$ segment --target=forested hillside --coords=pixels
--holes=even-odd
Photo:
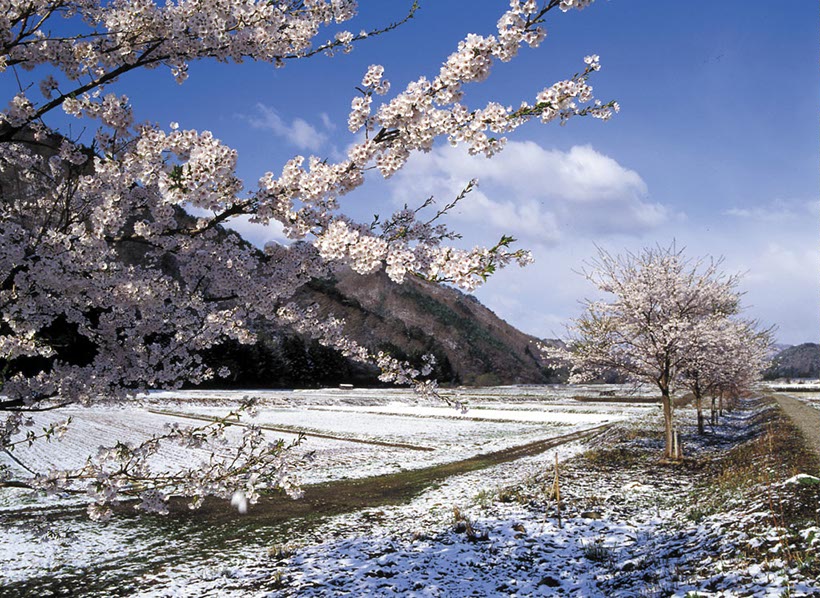
[[[340,270],[331,277],[311,281],[296,294],[297,302],[303,305],[318,305],[322,313],[342,318],[351,337],[374,351],[384,351],[400,359],[419,364],[424,354],[434,354],[437,364],[432,376],[444,383],[486,385],[520,383],[546,383],[560,381],[565,373],[554,371],[546,367],[536,346],[537,339],[512,327],[472,296],[449,287],[440,286],[410,278],[400,285],[392,282],[382,271],[362,277],[348,270]],[[335,385],[341,383],[378,384],[377,369],[346,360],[336,351],[286,330],[277,330],[261,322],[259,329],[260,342],[253,346],[223,345],[207,354],[206,359],[214,365],[226,365],[232,372],[228,384],[274,387]],[[215,385],[224,385],[225,380],[214,380]]]

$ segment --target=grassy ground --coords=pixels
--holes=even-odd
[[[778,545],[789,565],[799,567],[806,576],[820,578],[820,558],[811,542],[799,535],[800,530],[820,525],[820,484],[784,483],[798,474],[814,474],[820,471],[820,459],[816,450],[806,439],[799,425],[769,396],[743,404],[743,409],[758,409],[766,404],[772,407],[756,411],[737,443],[720,450],[712,450],[707,439],[701,453],[677,463],[661,464],[645,446],[658,438],[658,431],[635,428],[621,430],[619,440],[609,447],[592,449],[581,456],[590,470],[606,471],[613,468],[638,467],[645,470],[645,478],[650,478],[660,467],[673,476],[697,480],[688,498],[687,519],[697,522],[708,516],[754,505],[760,508],[762,527],[767,525],[780,531],[776,543],[765,542],[756,550],[746,551],[749,558],[768,558],[763,546],[770,548]],[[690,430],[689,441],[695,435]]]
[[[795,567],[807,577],[820,579],[820,556],[816,540],[818,532],[811,533],[809,537],[801,537],[801,531],[820,526],[820,484],[796,483],[783,483],[799,474],[820,472],[820,460],[816,451],[806,440],[797,424],[780,408],[773,408],[761,412],[752,423],[753,437],[718,456],[703,462],[703,470],[696,490],[698,499],[686,514],[694,520],[744,504],[762,507],[759,522],[748,530],[751,535],[765,527],[777,530],[777,535],[745,550],[748,559],[766,560],[776,553],[791,567]]]
[[[771,396],[779,406],[798,428],[809,448],[813,450],[815,454],[820,455],[820,409],[794,397],[778,393]],[[812,473],[816,475],[820,475],[820,457],[815,462],[816,467]]]

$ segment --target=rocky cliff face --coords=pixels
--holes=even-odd
[[[314,281],[300,291],[296,299],[302,304],[317,304],[324,314],[333,314],[346,320],[348,333],[357,341],[374,350],[384,350],[398,357],[415,361],[428,352],[434,354],[439,362],[439,377],[463,384],[545,383],[559,381],[556,373],[546,367],[536,345],[539,340],[512,327],[473,297],[451,288],[411,278],[400,285],[393,282],[382,272],[361,276],[347,270],[338,272],[331,278]]]
[[[800,345],[789,347],[778,353],[772,360],[772,364],[764,373],[764,379],[770,380],[781,378],[820,378],[820,345],[813,343],[805,343]]]

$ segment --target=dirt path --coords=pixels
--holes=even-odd
[[[817,409],[791,396],[775,393],[773,397],[781,408],[793,421],[800,430],[814,452],[820,455],[820,410]]]
[[[604,424],[595,427],[490,453],[482,454],[463,460],[425,468],[366,478],[336,481],[304,487],[304,496],[298,500],[292,500],[281,495],[265,496],[244,515],[240,515],[223,500],[207,499],[198,511],[190,511],[183,500],[173,505],[172,512],[180,518],[191,518],[213,522],[227,520],[238,520],[244,523],[256,522],[270,525],[301,517],[325,517],[370,507],[402,503],[431,486],[451,476],[478,470],[538,454],[561,445],[594,436],[612,425]]]

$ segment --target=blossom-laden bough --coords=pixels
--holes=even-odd
[[[291,304],[293,291],[334,264],[345,264],[363,274],[383,267],[397,283],[409,275],[473,289],[498,268],[531,260],[528,252],[510,247],[514,239],[505,236],[491,248],[462,249],[446,244],[457,236],[437,221],[454,203],[430,216],[411,208],[369,225],[354,222],[340,211],[340,198],[362,185],[370,171],[391,177],[416,152],[429,151],[439,139],[466,146],[471,153],[491,156],[504,148],[504,136],[531,120],[565,122],[576,115],[608,119],[619,106],[594,100],[588,80],[600,67],[598,56],[589,56],[579,73],[549,86],[515,109],[493,102],[477,108],[464,103],[467,85],[487,79],[494,62],[512,60],[523,45],[538,46],[546,36],[542,25],[550,11],[586,7],[592,0],[511,1],[493,36],[468,35],[431,80],[422,76],[379,106],[373,100],[391,91],[382,66],[369,67],[352,103],[348,126],[358,139],[340,162],[296,155],[277,173],[265,173],[249,190],[236,175],[237,154],[210,133],[135,122],[128,98],[111,91],[120,79],[139,69],[167,68],[180,84],[186,80],[190,62],[211,58],[223,62],[266,61],[278,67],[297,59],[349,50],[357,43],[405,24],[419,7],[413,4],[404,20],[367,32],[338,31],[322,43],[323,31],[354,18],[354,0],[243,1],[233,0],[178,0],[161,4],[143,0],[4,0],[0,12],[0,77],[34,77],[40,84],[21,87],[0,115],[0,360],[3,374],[0,410],[5,412],[0,447],[10,455],[33,411],[125,399],[150,388],[175,388],[219,375],[203,361],[200,353],[226,340],[253,343],[257,321],[288,324],[353,358],[379,364],[385,380],[416,384],[421,392],[435,393],[435,383],[418,381],[431,364],[419,371],[384,354],[375,355],[346,337],[342,323]],[[107,505],[126,496],[140,496],[145,510],[162,511],[169,494],[206,495],[229,497],[239,490],[253,503],[261,487],[290,485],[280,476],[283,445],[270,445],[250,428],[237,457],[165,476],[147,468],[148,456],[164,443],[218,442],[234,413],[221,423],[162,432],[139,446],[118,444],[80,470],[31,475],[27,485],[54,491],[88,489],[94,500],[92,515],[107,515]],[[222,226],[240,216],[262,225],[278,222],[293,243],[256,248]],[[72,139],[50,124],[58,111],[80,119],[93,137]],[[43,432],[51,438],[59,427]]]

